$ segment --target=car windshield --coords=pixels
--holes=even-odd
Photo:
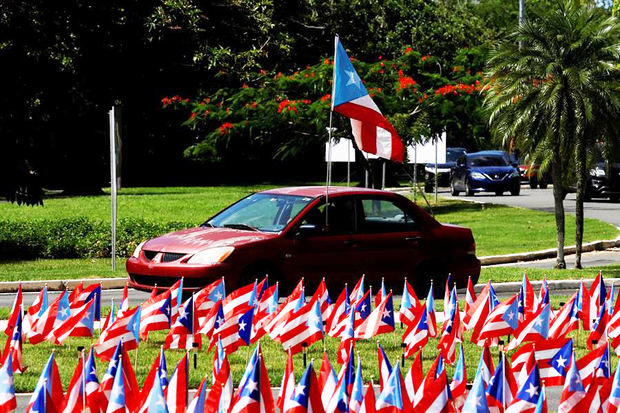
[[[222,227],[253,231],[278,232],[285,228],[288,223],[306,206],[314,199],[310,197],[264,193],[259,193],[248,196],[227,208],[206,222],[203,226]]]
[[[467,159],[468,166],[477,167],[507,166],[508,164],[506,160],[503,156],[499,155],[477,155],[473,156],[469,156]]]
[[[462,148],[447,148],[446,153],[446,162],[456,162],[457,159],[461,156],[465,154],[466,154],[466,150]]]

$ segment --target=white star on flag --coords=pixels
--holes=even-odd
[[[529,388],[526,390],[525,390],[530,396],[530,398],[533,398],[534,395],[538,395],[538,387],[533,385],[532,383],[529,384]]]

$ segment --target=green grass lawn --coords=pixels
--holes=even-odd
[[[88,259],[44,259],[17,261],[0,262],[0,280],[7,281],[50,280],[59,280],[83,278],[99,278],[126,277],[125,266],[125,259],[117,259],[117,266],[116,271],[111,271],[111,259]]]
[[[555,226],[554,215],[550,213],[497,205],[484,205],[455,200],[442,200],[433,209],[435,216],[440,222],[461,225],[471,228],[477,243],[477,255],[482,256],[512,253],[550,248],[555,246]],[[274,187],[269,185],[256,186],[194,187],[142,188],[124,188],[119,193],[118,218],[140,218],[162,222],[173,221],[187,223],[187,226],[198,225],[212,215],[228,205],[251,192]],[[104,222],[109,220],[110,208],[110,200],[108,196],[85,196],[83,197],[55,197],[46,199],[44,207],[26,207],[8,203],[0,203],[0,217],[12,221],[62,218],[67,217],[83,217]],[[618,229],[611,225],[594,219],[586,219],[584,241],[615,238],[619,233]],[[573,215],[566,215],[566,234],[574,234],[575,222]]]
[[[88,348],[96,338],[69,338],[63,346],[56,346],[46,342],[33,346],[29,344],[24,344],[23,355],[24,362],[29,368],[24,374],[15,376],[15,391],[20,392],[32,391],[40,373],[50,353],[54,348],[64,387],[67,386],[78,359],[77,346]],[[136,352],[132,350],[130,354],[140,385],[144,380],[150,367],[165,338],[165,332],[153,332],[147,342],[141,342],[136,362]],[[286,355],[279,344],[265,337],[261,342],[272,386],[279,386],[286,362]],[[378,371],[375,340],[362,340],[357,343],[356,352],[361,358],[365,382],[373,375],[376,384],[379,376]],[[329,337],[323,342],[317,342],[308,349],[308,361],[315,359],[315,370],[319,369],[324,345],[330,359],[337,371],[336,352],[339,341]],[[398,327],[395,332],[382,335],[378,337],[393,365],[401,359],[402,350],[400,344],[404,330]],[[190,375],[190,386],[196,388],[204,375],[211,372],[213,353],[207,354],[205,349],[197,351],[198,369],[192,367]],[[480,348],[468,341],[471,333],[465,332],[464,348],[469,381],[472,382],[480,355]],[[252,348],[243,347],[229,357],[235,385],[239,381]],[[437,339],[431,339],[423,351],[424,368],[428,369],[437,355]],[[575,331],[570,334],[575,339],[577,356],[581,357],[586,353],[585,344],[587,333],[582,331]],[[166,354],[170,376],[176,364],[183,354],[182,350],[168,350]],[[298,380],[303,371],[301,353],[294,357],[295,371]],[[567,296],[553,296],[551,300],[554,308],[558,308],[559,302],[567,300]],[[98,362],[98,372],[100,379],[108,363]],[[496,347],[492,351],[495,361],[498,356],[498,351]],[[448,373],[451,378],[454,366],[448,366]],[[406,370],[410,367],[412,360],[406,360]],[[437,311],[441,310],[440,300],[437,300]]]
[[[541,280],[546,276],[548,280],[573,279],[594,279],[600,269],[604,278],[620,278],[620,264],[611,265],[598,267],[591,267],[579,270],[571,269],[560,270],[554,269],[526,268],[521,268],[509,266],[503,267],[483,267],[481,273],[478,284],[480,284],[490,280],[497,283],[502,282],[521,281],[523,272],[527,272],[528,277],[530,281]]]

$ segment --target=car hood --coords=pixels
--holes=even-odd
[[[259,241],[276,237],[278,233],[270,233],[223,228],[197,227],[173,232],[147,241],[143,247],[144,250],[180,253],[195,253],[208,248],[227,246],[238,246]]]
[[[516,169],[511,166],[492,166],[487,167],[472,167],[469,169],[473,172],[478,172],[488,174],[504,174],[509,173],[515,170]]]
[[[437,166],[438,169],[442,169],[451,168],[456,166],[456,162],[448,162],[444,163],[438,163]],[[434,169],[435,168],[435,164],[433,163],[427,163],[426,166],[426,168],[430,168]]]

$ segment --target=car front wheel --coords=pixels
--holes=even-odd
[[[518,196],[520,193],[520,187],[518,186],[510,190],[511,195],[514,196]]]

